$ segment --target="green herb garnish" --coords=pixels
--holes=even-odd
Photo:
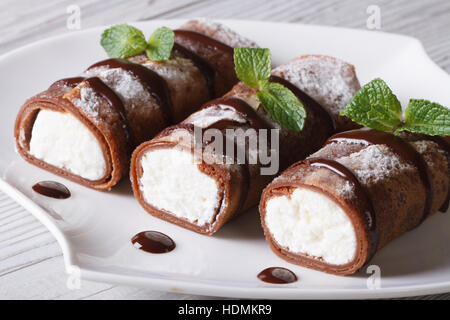
[[[411,99],[405,112],[405,117],[403,121],[402,116],[402,111],[400,103],[395,95],[383,80],[376,78],[362,87],[347,105],[339,114],[346,116],[358,124],[382,131],[390,131],[397,134],[401,131],[406,131],[431,135],[450,136],[450,110],[436,103],[425,100]]]
[[[155,30],[149,39],[148,44],[146,49],[146,53],[150,60],[156,61],[160,61],[169,59],[174,43],[174,32],[170,29],[166,27],[162,27]]]
[[[303,105],[293,93],[289,89],[278,83],[269,82],[271,71],[271,57],[269,49],[251,48],[234,48],[234,60],[236,73],[239,79],[248,86],[259,90],[256,95],[266,112],[277,122],[284,128],[300,132],[303,128],[306,116],[306,112]]]
[[[107,53],[110,58],[125,58],[133,56],[145,51],[147,56],[150,60],[157,61],[167,60],[170,57],[174,42],[174,35],[173,31],[166,27],[162,27],[155,30],[147,42],[143,33],[138,29],[132,26],[124,24],[113,26],[103,32],[100,43]]]

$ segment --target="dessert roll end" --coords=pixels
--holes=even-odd
[[[299,184],[270,186],[264,190],[259,209],[264,232],[271,248],[278,256],[292,263],[336,275],[346,275],[354,273],[365,263],[373,245],[364,222],[361,218],[359,205],[335,196],[331,190],[326,190],[318,185]]]
[[[212,235],[227,221],[235,210],[236,202],[229,200],[239,198],[238,176],[228,171],[219,164],[209,164],[197,161],[191,148],[180,144],[176,145],[169,141],[161,141],[155,140],[144,143],[135,150],[132,157],[130,175],[134,194],[138,201],[145,210],[152,215],[201,234]],[[174,131],[185,131],[179,128]]]
[[[43,169],[96,190],[108,190],[119,181],[126,171],[128,161],[124,156],[127,152],[127,146],[122,119],[117,110],[113,109],[105,98],[91,91],[91,84],[104,85],[98,81],[90,82],[80,78],[78,83],[72,87],[62,80],[44,92],[33,97],[25,102],[16,119],[15,128],[15,139],[18,153],[27,161]],[[85,101],[87,96],[96,103],[89,104]],[[105,120],[99,123],[99,119]]]
[[[439,210],[444,210],[449,197],[450,177],[447,173],[449,166],[449,147],[443,138],[412,134],[402,134],[398,136],[389,133],[373,130],[363,129],[339,133],[329,138],[324,147],[305,160],[295,163],[267,186],[263,193],[260,204],[261,221],[264,228],[266,237],[272,248],[279,256],[295,264],[338,275],[350,275],[368,263],[375,253],[396,238],[417,227],[427,218]]]
[[[99,180],[105,176],[106,172],[106,162],[101,145],[93,133],[79,120],[69,113],[64,113],[42,109],[38,113],[32,129],[31,138],[29,142],[29,154],[35,157],[57,167],[64,168],[81,177],[92,181]]]

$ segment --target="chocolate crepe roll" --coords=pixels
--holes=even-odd
[[[211,235],[232,217],[257,204],[262,190],[278,171],[294,161],[302,159],[319,148],[333,132],[340,129],[339,117],[335,109],[343,108],[360,87],[352,66],[334,58],[317,56],[304,56],[274,70],[270,81],[278,82],[290,88],[306,108],[307,116],[303,130],[299,133],[283,129],[272,119],[266,113],[256,98],[256,91],[240,83],[222,98],[208,102],[198,111],[179,124],[166,129],[153,139],[140,145],[133,153],[130,173],[134,193],[140,203],[146,211],[155,216],[200,233]],[[272,164],[262,163],[257,155],[263,147],[270,151],[271,145],[250,144],[255,141],[261,129],[278,129],[273,131],[279,134],[280,154],[274,154],[274,158],[280,162],[275,168],[268,168]],[[214,149],[211,142],[216,138],[206,136],[210,131],[205,129],[211,129],[224,134],[226,140],[222,141],[224,145],[230,144],[236,151],[233,156],[226,153],[225,146],[222,151]],[[247,135],[246,140],[239,140],[226,135],[227,129],[239,129]],[[318,81],[331,90],[317,91],[312,90],[322,84],[314,82]],[[200,130],[201,144],[195,135]],[[239,159],[239,149],[246,155]],[[321,96],[325,91],[330,97],[326,98]],[[272,132],[267,132],[269,143]],[[263,168],[272,170],[263,173]],[[306,94],[309,89],[312,97]],[[321,99],[322,105],[315,101]],[[354,74],[350,82],[350,73]],[[283,77],[290,78],[289,82]]]
[[[354,273],[371,259],[375,253],[394,239],[419,225],[428,217],[439,210],[447,212],[448,206],[450,177],[449,146],[448,139],[403,133],[399,136],[374,130],[360,129],[336,134],[327,141],[324,147],[305,160],[297,162],[285,171],[264,189],[259,206],[262,224],[268,241],[274,252],[282,258],[295,264],[338,275],[348,275]]]
[[[56,82],[47,90],[27,100],[20,111],[16,120],[15,135],[18,152],[29,162],[79,183],[99,190],[110,189],[126,174],[132,150],[139,144],[150,139],[164,128],[180,121],[200,107],[205,102],[217,96],[216,87],[231,89],[230,72],[234,74],[234,68],[224,67],[224,62],[217,63],[217,59],[228,60],[228,65],[233,63],[233,57],[227,55],[235,43],[250,43],[250,41],[223,27],[218,33],[220,40],[209,38],[211,28],[218,28],[216,23],[197,22],[195,29],[198,35],[213,43],[221,44],[214,50],[218,55],[200,55],[196,53],[203,44],[195,39],[183,44],[175,43],[170,60],[155,62],[150,60],[143,54],[125,59],[110,59],[98,62],[90,67],[79,77],[64,79]]]
[[[256,48],[259,46],[254,42],[240,36],[235,32],[222,24],[203,19],[194,19],[188,21],[175,31],[175,41],[179,44],[188,48],[209,62],[215,69],[220,71],[220,77],[217,77],[215,83],[215,96],[220,97],[231,89],[238,81],[237,77],[234,70],[233,47],[239,47]]]

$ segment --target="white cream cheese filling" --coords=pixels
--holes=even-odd
[[[219,189],[215,180],[199,170],[196,163],[194,163],[194,156],[189,152],[176,149],[157,149],[148,152],[141,157],[141,164],[143,173],[140,179],[140,187],[144,200],[149,204],[159,209],[165,210],[178,217],[187,219],[190,222],[202,226],[208,223],[212,222],[219,200]]]
[[[97,180],[103,177],[106,172],[106,162],[100,144],[92,132],[80,121],[70,114],[47,110],[40,110],[37,116],[33,126],[29,153],[35,157],[47,163],[63,169],[89,180]]]
[[[324,262],[335,265],[341,265],[349,262],[354,258],[357,245],[355,231],[349,218],[341,207],[329,198],[321,193],[307,188],[298,188],[293,191],[290,198],[283,196],[273,197],[267,201],[265,223],[275,241],[281,246],[286,248],[291,252],[305,254],[318,258],[322,258]]]

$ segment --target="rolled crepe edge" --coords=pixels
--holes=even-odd
[[[133,192],[140,205],[151,215],[195,232],[206,235],[211,235],[220,229],[222,225],[232,218],[237,210],[235,209],[241,204],[232,202],[231,199],[235,199],[240,197],[236,193],[241,191],[234,187],[234,180],[229,171],[217,164],[207,164],[203,163],[198,166],[199,170],[213,178],[217,183],[220,195],[219,204],[212,220],[204,225],[200,226],[181,217],[179,217],[163,209],[156,208],[145,200],[140,189],[140,179],[142,175],[141,159],[144,154],[151,149],[176,147],[181,148],[185,151],[189,149],[182,147],[175,142],[168,141],[164,141],[164,135],[175,129],[180,129],[180,125],[170,127],[164,130],[158,135],[159,139],[148,141],[143,143],[136,148],[132,155],[130,169],[130,176]],[[192,148],[188,151],[194,152]]]
[[[61,97],[51,97],[38,94],[25,102],[17,115],[14,130],[17,151],[27,162],[40,168],[87,187],[97,190],[109,190],[120,181],[123,176],[127,173],[128,161],[121,151],[120,141],[116,141],[112,135],[109,138],[105,137],[106,132],[99,129],[87,117],[80,113],[76,107],[69,101]],[[44,109],[56,112],[65,112],[69,113],[84,124],[94,135],[97,139],[101,147],[106,164],[106,171],[105,176],[97,180],[89,180],[70,172],[69,170],[52,165],[31,155],[26,149],[29,145],[31,138],[31,132],[36,118],[39,111]],[[22,140],[21,133],[24,130],[25,136]],[[121,148],[127,148],[124,144]],[[25,145],[21,144],[25,141]]]
[[[370,258],[371,249],[376,244],[372,242],[368,232],[362,208],[359,203],[353,203],[348,200],[338,196],[330,190],[325,190],[322,186],[303,183],[295,180],[288,183],[275,181],[268,185],[263,191],[259,207],[262,228],[267,241],[272,251],[281,258],[291,263],[335,275],[343,276],[352,274],[359,270]],[[265,222],[266,209],[267,201],[275,195],[280,196],[284,195],[290,197],[291,191],[295,188],[308,188],[321,193],[341,207],[351,222],[354,229],[357,241],[357,245],[354,258],[349,262],[341,265],[329,264],[319,258],[300,253],[294,253],[283,247],[276,242]]]

